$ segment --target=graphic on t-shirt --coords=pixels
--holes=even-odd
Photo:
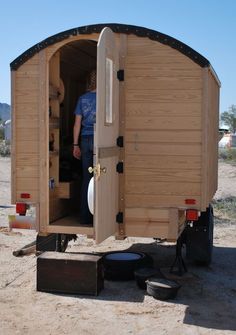
[[[81,134],[84,135],[92,135],[93,133],[94,124],[96,121],[96,92],[88,92],[81,96],[78,101],[75,112],[76,115],[81,115],[82,117],[82,130]]]

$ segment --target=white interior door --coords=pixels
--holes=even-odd
[[[115,40],[115,36],[111,29],[106,27],[102,31],[99,38],[97,49],[97,104],[96,119],[94,148],[95,156],[94,161],[97,172],[95,176],[95,207],[94,218],[96,242],[99,243],[115,233],[117,230],[116,216],[118,212],[118,174],[116,171],[116,166],[118,162],[118,149],[116,142],[119,132],[119,82],[117,78],[118,64],[119,59],[118,54],[118,49]]]

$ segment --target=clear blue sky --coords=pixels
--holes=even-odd
[[[1,15],[0,26],[0,38],[1,42],[0,57],[0,102],[10,103],[10,72],[9,63],[33,45],[50,36],[68,29],[90,24],[103,23],[121,23],[141,26],[158,31],[176,38],[193,48],[209,60],[218,75],[222,84],[220,108],[221,112],[227,110],[229,106],[236,103],[236,0],[119,0],[115,1],[101,0],[69,0],[65,1],[59,0],[42,0],[38,1],[30,0],[12,1],[0,0]]]

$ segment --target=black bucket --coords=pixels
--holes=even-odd
[[[152,277],[146,281],[147,287],[147,293],[155,298],[155,299],[162,300],[174,299],[176,296],[178,291],[181,286],[181,285],[176,282],[172,280],[165,279],[165,278]]]
[[[105,279],[110,280],[130,280],[134,279],[134,271],[140,267],[151,266],[153,262],[152,258],[144,253],[138,252],[120,251],[111,252],[107,253],[103,256],[103,260],[104,270]]]
[[[147,287],[146,283],[147,279],[148,279],[154,276],[162,278],[164,277],[160,270],[152,267],[143,267],[145,268],[136,269],[134,273],[136,281],[138,287],[145,290]]]

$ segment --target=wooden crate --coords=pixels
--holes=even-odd
[[[70,199],[72,197],[74,189],[74,183],[72,182],[60,182],[58,188],[58,197],[61,199]]]
[[[100,256],[87,254],[66,253],[52,252],[45,252],[37,258],[37,291],[54,292],[72,294],[78,294],[93,295],[97,296],[104,286],[104,282],[102,262]]]

